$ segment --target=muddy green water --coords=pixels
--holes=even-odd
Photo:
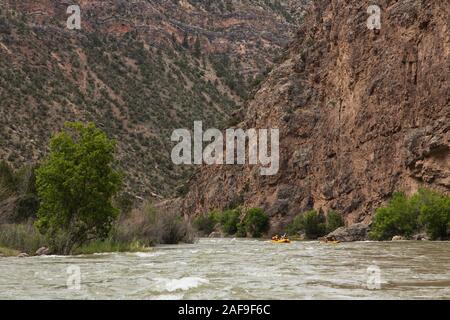
[[[200,239],[198,243],[190,245],[164,246],[154,248],[151,252],[107,254],[65,257],[55,256],[20,258],[0,258],[0,299],[303,299],[450,299],[450,242],[361,242],[332,245],[313,242],[294,242],[290,244],[275,244],[260,240],[222,239]]]

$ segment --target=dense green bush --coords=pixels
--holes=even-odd
[[[442,239],[448,237],[450,218],[450,197],[425,189],[421,189],[409,198],[403,193],[395,193],[386,206],[377,209],[369,237],[375,240],[390,240],[393,236],[398,235],[406,237],[410,237],[415,233],[426,231],[430,238],[435,239]]]
[[[311,239],[315,239],[322,236],[326,234],[327,229],[325,216],[322,214],[314,210],[310,210],[300,215],[296,216],[291,224],[287,228],[288,233],[292,235],[297,233],[301,231],[305,233],[306,238]]]
[[[208,235],[213,232],[215,227],[218,222],[217,215],[219,214],[216,212],[212,212],[205,215],[201,215],[194,219],[193,225],[195,229],[205,235]]]
[[[420,209],[419,222],[423,227],[431,239],[435,240],[438,239],[444,239],[448,238],[450,231],[450,196],[445,196],[426,190],[421,190],[421,196],[422,204]]]
[[[240,222],[240,217],[241,213],[239,209],[230,209],[222,212],[214,211],[206,215],[198,216],[200,217],[195,218],[193,224],[196,230],[200,232],[205,235],[208,235],[215,230],[215,227],[219,224],[222,232],[228,235],[232,235],[236,234],[238,230],[238,226]]]
[[[260,237],[269,230],[269,217],[262,209],[258,208],[251,208],[246,212],[245,217],[241,225],[238,226],[239,235],[245,234],[255,238]]]
[[[333,210],[329,210],[327,214],[326,221],[326,232],[328,233],[332,232],[340,227],[344,226],[345,224],[342,215],[337,212]]]
[[[380,240],[386,240],[391,239],[394,235],[410,236],[418,230],[418,218],[420,211],[420,204],[416,198],[412,199],[408,199],[404,193],[395,193],[392,198],[385,207],[377,208],[370,235],[370,238]]]
[[[286,230],[288,235],[296,235],[304,229],[303,224],[303,219],[302,215],[296,215],[291,223],[287,226]]]
[[[245,238],[247,235],[247,233],[246,228],[243,222],[241,222],[237,225],[237,229],[236,236],[241,238]]]
[[[231,210],[227,210],[220,214],[218,218],[220,225],[221,223],[222,230],[225,234],[232,235],[236,234],[238,230],[238,225],[240,222],[240,217],[241,213],[239,209],[235,209]]]
[[[344,226],[344,221],[341,215],[337,212],[331,209],[327,214],[326,219],[323,214],[318,212],[314,210],[312,210],[296,216],[292,222],[288,225],[287,230],[288,235],[295,235],[301,232],[305,233],[306,238],[311,239],[315,239],[333,231],[342,226]]]

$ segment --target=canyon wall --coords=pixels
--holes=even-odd
[[[202,214],[211,210],[238,206],[263,208],[270,214],[273,228],[281,227],[297,214],[313,208],[324,212],[333,209],[345,214],[347,223],[370,222],[376,208],[386,201],[394,191],[415,192],[421,185],[449,193],[450,187],[450,27],[450,8],[445,1],[377,1],[381,9],[381,30],[367,28],[368,8],[374,1],[358,1],[321,0],[313,2],[282,63],[273,70],[244,110],[239,128],[280,128],[280,171],[274,176],[260,176],[258,166],[242,165],[203,166],[190,182],[191,190],[185,198],[177,200],[186,215]]]

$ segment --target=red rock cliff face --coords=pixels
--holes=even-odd
[[[381,30],[375,32],[367,28],[367,7],[374,1],[332,1],[314,1],[283,64],[274,69],[246,108],[244,118],[239,126],[243,128],[280,128],[280,169],[277,175],[263,177],[256,166],[211,166],[202,168],[192,182],[192,189],[182,203],[185,214],[200,214],[212,209],[220,209],[238,204],[263,207],[271,215],[274,226],[288,222],[296,214],[311,208],[326,211],[331,207],[345,214],[348,223],[371,221],[375,209],[397,190],[412,192],[422,185],[448,192],[450,187],[450,93],[450,38],[449,34],[450,8],[445,1],[378,1],[382,11]]]

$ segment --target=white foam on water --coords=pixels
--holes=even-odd
[[[164,253],[160,251],[156,251],[158,252],[137,252],[133,254],[135,255],[142,258],[153,257],[163,255]]]
[[[144,264],[143,265],[143,266],[150,267],[152,267],[156,265],[153,263],[146,263]]]
[[[178,279],[156,278],[152,279],[156,282],[157,289],[160,291],[164,291],[173,292],[179,290],[186,291],[195,288],[199,287],[199,286],[210,282],[206,279],[195,277],[185,277]]]

